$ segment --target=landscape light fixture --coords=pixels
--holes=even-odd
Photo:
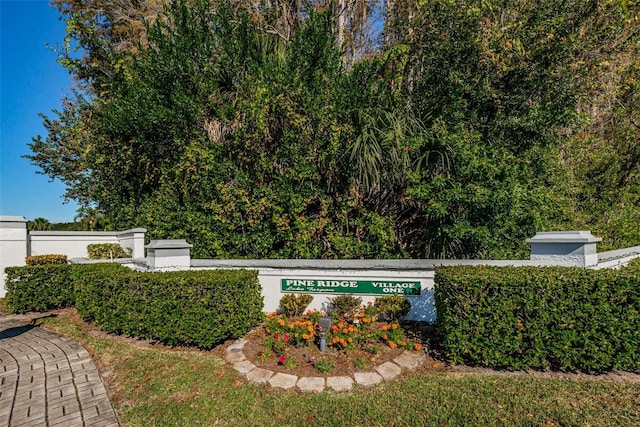
[[[320,316],[318,322],[320,329],[320,352],[324,352],[326,348],[326,331],[332,328],[332,323],[333,319],[332,316]]]

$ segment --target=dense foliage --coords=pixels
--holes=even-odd
[[[438,316],[438,331],[450,358],[456,362],[497,368],[520,369],[546,369],[600,371],[615,369],[640,371],[640,276],[631,268],[598,271],[573,268],[550,267],[546,268],[513,267],[459,266],[437,268],[436,273],[435,299]]]
[[[639,9],[638,1],[542,0],[533,2],[460,0],[382,2],[352,1],[267,2],[190,0],[124,2],[55,0],[67,19],[69,36],[59,60],[79,82],[75,95],[65,101],[55,119],[43,116],[48,136],[35,138],[29,158],[47,174],[67,183],[67,193],[114,228],[146,227],[150,238],[185,238],[194,245],[195,257],[316,258],[470,257],[524,257],[527,253],[525,239],[544,229],[590,229],[605,240],[605,248],[637,245],[640,239],[639,147]],[[376,15],[384,18],[372,35],[366,31]],[[74,43],[83,49],[79,58],[73,50]]]

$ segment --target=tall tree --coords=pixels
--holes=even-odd
[[[76,96],[65,101],[56,118],[43,117],[48,136],[34,139],[30,159],[46,173],[67,183],[67,195],[104,214],[114,227],[146,226],[152,238],[189,238],[200,257],[526,257],[525,239],[539,230],[593,225],[604,231],[608,220],[620,234],[619,245],[637,238],[638,200],[637,92],[638,6],[636,1],[542,0],[533,2],[468,0],[446,1],[275,0],[245,1],[173,0],[156,16],[154,1],[58,1],[68,17],[68,43],[60,59],[78,81]],[[368,31],[382,12],[386,23]],[[383,29],[384,44],[376,44],[376,31]],[[607,219],[598,219],[594,211],[605,209]]]

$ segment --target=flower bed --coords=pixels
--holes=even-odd
[[[298,375],[321,376],[349,375],[354,372],[370,370],[383,363],[391,360],[406,351],[423,351],[422,344],[411,338],[398,321],[379,321],[375,308],[369,304],[352,313],[332,316],[333,326],[326,331],[326,348],[324,352],[320,352],[319,345],[321,330],[319,324],[321,313],[317,311],[308,311],[305,315],[288,317],[282,314],[273,313],[268,315],[266,323],[247,336],[245,355],[257,366],[275,371],[293,373]]]

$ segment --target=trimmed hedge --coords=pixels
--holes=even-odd
[[[209,349],[226,340],[242,337],[263,320],[263,303],[256,271],[229,270],[182,272],[144,273],[132,271],[117,271],[102,265],[92,265],[90,269],[76,270],[74,274],[77,295],[76,307],[80,316],[87,321],[92,321],[108,332],[156,340],[169,345],[183,345]]]
[[[7,307],[12,313],[39,312],[74,305],[74,291],[71,279],[72,265],[50,264],[20,267],[7,267],[5,271],[7,275],[5,285],[7,290],[6,299]]]
[[[107,259],[126,258],[131,258],[131,249],[128,247],[126,251],[119,243],[103,243],[101,244],[89,244],[87,247],[87,251],[90,259],[95,260]]]
[[[640,371],[640,276],[634,268],[595,271],[576,268],[550,267],[543,268],[517,267],[457,266],[436,268],[435,300],[438,316],[437,329],[453,362],[497,368],[520,369],[552,369],[568,371],[579,370],[594,372],[614,369]]]
[[[58,264],[67,264],[67,256],[59,254],[48,254],[46,255],[39,255],[29,256],[25,258],[25,262],[27,266],[45,265]]]
[[[238,270],[150,273],[136,272],[118,264],[101,263],[85,265],[55,265],[7,268],[7,308],[13,312],[42,311],[75,305],[80,316],[85,320],[93,322],[108,332],[156,340],[169,345],[183,345],[209,349],[226,340],[242,337],[264,319],[261,290],[257,278],[257,271]]]

